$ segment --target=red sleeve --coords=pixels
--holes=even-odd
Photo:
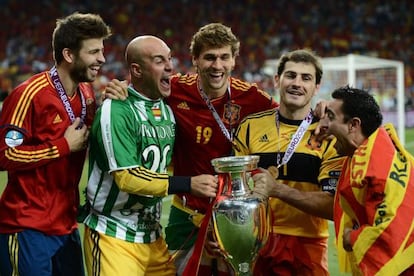
[[[7,170],[28,170],[45,165],[52,160],[69,154],[70,152],[68,144],[63,134],[67,127],[67,123],[64,122],[65,118],[53,109],[53,100],[49,94],[51,90],[50,83],[46,74],[40,74],[33,77],[15,89],[5,100],[3,106],[0,119],[0,168]],[[53,119],[58,119],[62,120],[62,124],[53,124]]]

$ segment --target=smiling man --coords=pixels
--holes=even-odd
[[[83,275],[83,260],[76,218],[79,201],[78,187],[84,165],[89,128],[96,110],[94,94],[90,83],[96,79],[99,70],[105,61],[103,41],[111,35],[111,31],[99,15],[75,13],[57,20],[52,40],[55,66],[49,70],[35,75],[17,87],[5,100],[0,120],[0,167],[8,172],[8,182],[0,201],[0,275]]]
[[[353,275],[414,275],[414,232],[413,228],[414,214],[414,159],[401,144],[392,125],[387,123],[382,127],[382,116],[380,108],[372,95],[363,90],[346,86],[335,90],[332,94],[333,99],[327,104],[326,115],[321,121],[321,126],[326,129],[338,139],[335,146],[339,154],[347,155],[338,185],[335,206],[335,214],[334,219],[339,249],[343,248],[351,261]]]
[[[229,27],[219,23],[210,23],[200,28],[192,37],[190,47],[192,62],[197,74],[186,74],[172,79],[172,94],[167,100],[174,112],[177,123],[177,134],[173,157],[174,175],[196,175],[202,173],[216,174],[210,160],[219,157],[232,155],[233,139],[234,133],[240,121],[248,114],[273,108],[277,105],[270,96],[255,85],[230,76],[236,64],[236,59],[239,54],[240,42]],[[166,239],[170,250],[178,256],[175,260],[179,276],[187,264],[187,260],[191,255],[196,238],[203,240],[204,236],[200,235],[205,229],[200,228],[202,220],[210,208],[211,199],[181,193],[174,196],[168,224],[166,228]],[[210,254],[204,254],[201,259],[201,264],[198,271],[200,275],[210,275],[215,272],[221,275],[229,275],[229,269],[222,259]],[[208,239],[206,245],[217,250],[217,244]]]
[[[252,154],[260,156],[259,166],[269,170],[254,175],[255,191],[261,194],[268,194],[273,220],[271,234],[267,243],[260,253],[256,264],[255,275],[329,275],[327,258],[328,224],[327,219],[333,218],[333,202],[336,185],[342,163],[333,146],[333,141],[318,142],[314,133],[317,123],[311,108],[311,100],[319,90],[322,76],[322,67],[318,57],[308,50],[296,50],[285,54],[280,58],[275,77],[275,85],[280,95],[280,104],[279,108],[251,115],[242,121],[236,133],[235,140],[238,150],[235,155],[245,155]]]

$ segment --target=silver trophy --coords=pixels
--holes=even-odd
[[[225,256],[226,261],[231,265],[236,275],[252,275],[253,265],[259,251],[266,241],[269,233],[269,225],[267,213],[267,203],[257,197],[253,196],[249,184],[250,172],[257,168],[259,156],[233,156],[213,159],[211,162],[215,169],[223,186],[221,194],[218,197],[217,202],[213,207],[212,213],[213,235],[219,245]]]

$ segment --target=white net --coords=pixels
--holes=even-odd
[[[393,123],[403,144],[405,141],[405,126],[409,126],[414,123],[410,121],[413,116],[409,116],[405,112],[404,77],[404,68],[402,62],[371,57],[355,55],[348,55],[343,57],[323,58],[322,63],[324,74],[321,85],[320,98],[329,99],[332,91],[337,87],[349,84],[351,86],[367,90],[374,96],[381,108],[384,118],[383,123]]]
[[[366,90],[374,96],[380,106],[382,111],[386,112],[390,111],[397,112],[397,100],[396,73],[396,68],[381,68],[377,69],[356,70],[356,84],[348,83],[347,71],[343,70],[341,71],[325,70],[321,87],[318,98],[330,99],[330,94],[335,88],[349,84],[351,86]]]

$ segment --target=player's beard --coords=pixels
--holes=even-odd
[[[71,67],[70,75],[72,79],[78,83],[83,82],[92,82],[96,79],[93,77],[88,76],[88,67],[83,61],[78,58],[75,58],[75,61],[72,68]]]
[[[202,86],[203,84],[205,90],[212,91],[222,90],[225,86],[227,88],[228,82],[229,76],[230,78],[231,71],[227,71],[221,72],[223,75],[221,80],[219,81],[215,80],[209,75],[215,73],[210,70],[204,70],[198,69],[198,72],[201,77],[202,75]]]

